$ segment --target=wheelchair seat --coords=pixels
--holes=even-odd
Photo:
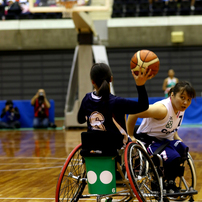
[[[124,136],[119,133],[114,133],[103,131],[93,131],[89,132],[83,132],[81,135],[81,142],[69,155],[63,167],[58,180],[56,191],[56,202],[64,201],[68,198],[70,202],[76,202],[81,198],[97,197],[97,202],[101,202],[102,197],[108,200],[112,200],[119,201],[131,201],[136,198],[140,201],[147,201],[147,199],[157,202],[162,201],[162,192],[158,174],[154,165],[151,159],[145,150],[141,146],[134,142],[130,142],[125,146],[123,148],[123,140]],[[121,178],[117,180],[117,174],[118,172]],[[153,185],[155,185],[155,190],[153,191]],[[83,195],[84,189],[85,191],[85,195]],[[141,195],[143,191],[145,195]],[[84,188],[88,185],[87,189]]]
[[[119,148],[120,150],[123,145],[123,135],[119,133],[114,133],[107,131],[103,131],[96,130],[96,131],[81,132],[81,138],[82,146],[81,155],[85,157],[94,156],[115,156],[118,154],[117,151]]]

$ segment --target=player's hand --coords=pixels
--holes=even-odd
[[[131,70],[133,76],[135,80],[137,86],[140,86],[145,84],[147,80],[151,79],[155,76],[153,75],[154,74],[150,75],[151,73],[151,69],[149,69],[149,71],[147,66],[143,72],[142,73],[142,68],[140,65],[140,69],[138,75],[135,75],[134,71]]]
[[[5,107],[5,111],[8,111],[9,109],[9,105],[6,105]]]

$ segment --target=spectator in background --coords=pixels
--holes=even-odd
[[[29,10],[29,2],[26,0],[19,0],[19,1],[22,11],[21,13],[24,14],[29,14],[30,13]]]
[[[19,111],[17,107],[14,107],[12,100],[7,100],[5,104],[5,109],[4,107],[1,114],[1,118],[0,127],[2,129],[11,129],[20,128],[21,125],[19,121],[20,117],[20,115]]]
[[[195,9],[195,0],[191,0],[190,7],[190,8],[193,12]]]
[[[85,6],[90,5],[91,1],[92,0],[77,0],[77,5],[80,6]]]
[[[165,79],[164,80],[162,88],[164,92],[165,98],[169,97],[168,96],[168,92],[169,92],[171,87],[175,86],[176,83],[178,83],[178,78],[174,77],[175,73],[173,69],[169,69],[168,72],[168,77]]]
[[[35,96],[31,99],[31,103],[34,107],[34,112],[33,127],[36,128],[48,128],[49,124],[49,109],[51,106],[49,102],[46,97],[46,94],[44,89],[39,89]]]
[[[22,10],[21,6],[19,2],[19,0],[14,0],[16,1],[10,0],[9,3],[9,7],[7,11],[7,14],[14,14],[15,16],[19,16],[21,14]]]
[[[0,0],[0,20],[5,20],[5,5],[3,0]]]

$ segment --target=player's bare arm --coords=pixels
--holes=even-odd
[[[166,91],[164,90],[166,90],[167,82],[168,79],[166,78],[163,83],[162,90]]]
[[[164,105],[160,103],[155,103],[157,104],[149,105],[149,109],[143,112],[136,114],[131,114],[128,116],[127,125],[127,131],[130,136],[133,136],[134,129],[136,122],[138,118],[153,118],[159,120],[161,120],[165,118],[167,114],[167,110],[165,106]]]
[[[179,136],[177,132],[175,132],[174,135],[174,140],[178,140],[183,141]]]

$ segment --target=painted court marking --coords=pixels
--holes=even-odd
[[[7,170],[9,169],[5,170],[0,170],[0,172],[8,172],[19,171],[32,170],[42,170],[47,169],[60,168],[64,166],[56,166],[54,167],[47,167],[35,168],[21,169],[11,169]]]
[[[0,157],[0,159],[57,159],[55,160],[61,159],[62,160],[66,160],[66,158],[61,158],[47,157]]]
[[[6,198],[0,197],[0,200],[55,200],[55,198]],[[80,198],[79,200],[92,200],[94,199],[85,198],[87,199],[82,198],[84,199]],[[96,200],[95,198],[94,200]]]

